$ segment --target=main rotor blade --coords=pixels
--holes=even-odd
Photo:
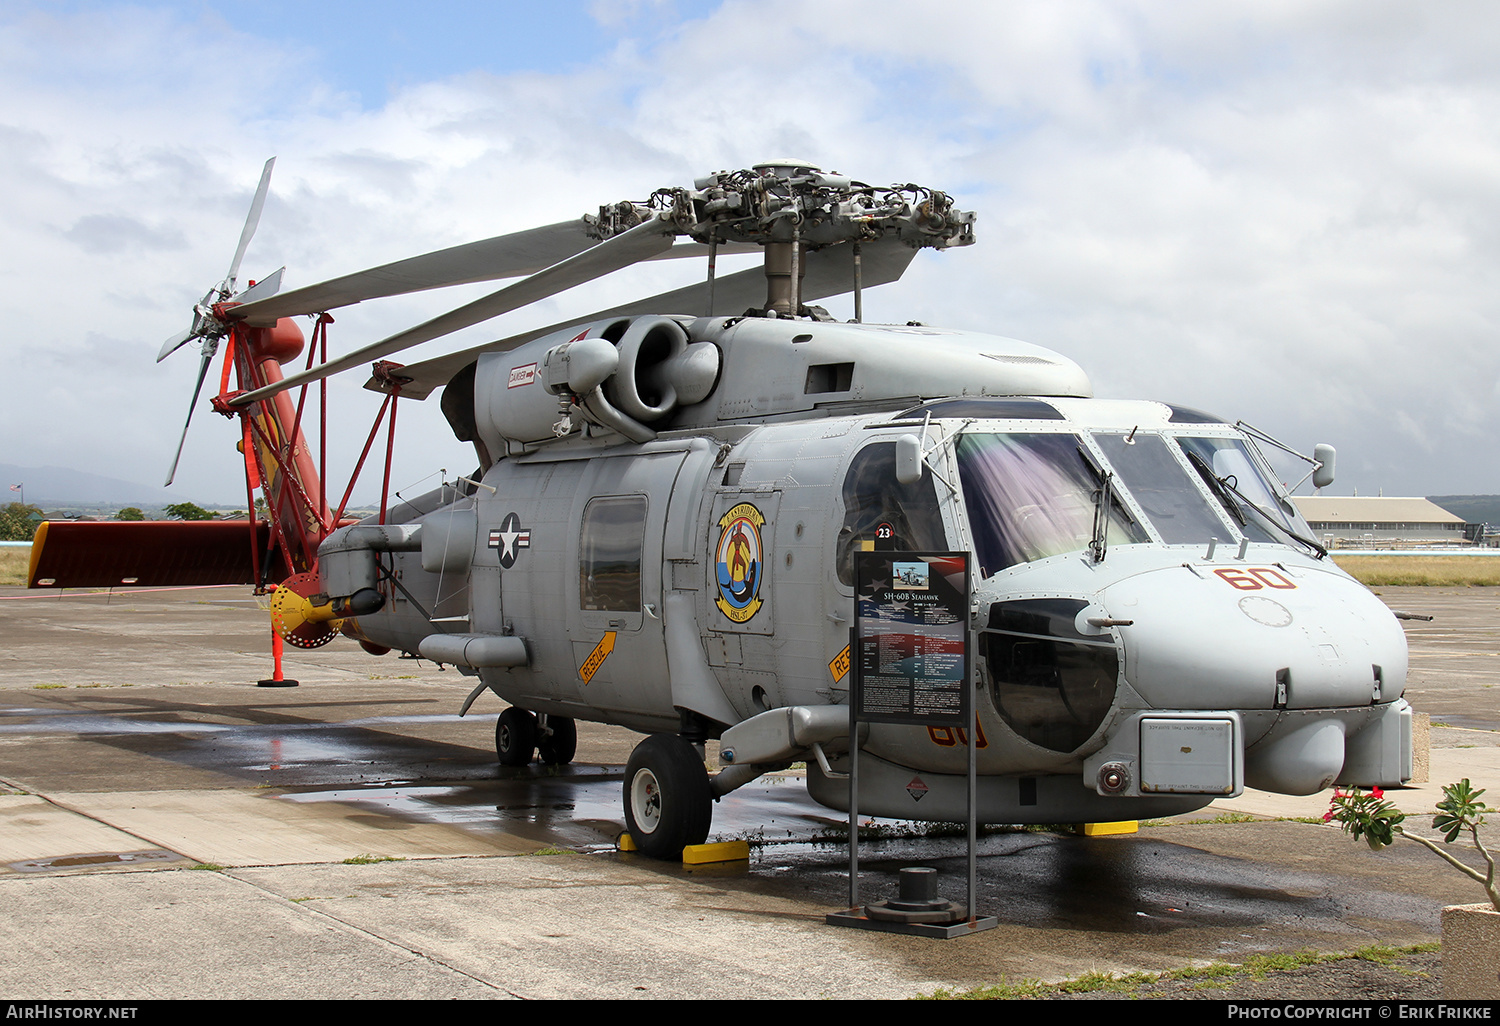
[[[281,317],[325,312],[369,300],[457,285],[530,275],[599,244],[587,234],[585,221],[578,219],[505,235],[432,252],[282,293],[272,300],[259,296],[232,310],[232,316],[255,326],[271,326]],[[709,247],[698,243],[683,243],[648,258],[652,260],[707,256]],[[720,255],[757,251],[759,247],[752,244],[723,243],[719,247]]]
[[[232,262],[226,279],[232,284],[236,278],[244,254],[257,228],[268,191],[271,174],[276,159],[274,156],[266,162]]]
[[[402,367],[402,397],[423,399],[449,382],[456,373],[484,353],[508,351],[550,333],[592,321],[624,316],[702,312],[707,298],[706,281],[568,320],[453,353]],[[801,295],[804,302],[839,295],[854,290],[852,253],[842,245],[807,253],[807,271]],[[898,280],[918,252],[892,235],[862,246],[862,282],[864,289]],[[767,297],[763,268],[755,267],[718,278],[715,284],[715,314],[723,315],[761,306]],[[378,391],[386,389],[373,378],[364,387]]]
[[[169,474],[163,486],[169,486],[173,483],[185,442],[186,437],[196,405],[214,354],[215,346],[205,346],[196,385],[193,394],[184,426]]]
[[[295,373],[272,385],[265,386],[237,398],[233,405],[243,406],[307,382],[322,379],[333,374],[443,336],[538,301],[653,256],[670,248],[676,229],[672,222],[658,216],[494,293],[400,333],[309,370]]]
[[[257,326],[269,326],[281,317],[324,312],[368,300],[461,284],[532,274],[594,246],[597,242],[585,233],[585,222],[581,218],[427,253],[293,290],[234,309],[234,316]]]

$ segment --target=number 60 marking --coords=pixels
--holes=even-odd
[[[1298,586],[1279,571],[1264,567],[1241,570],[1232,568],[1223,568],[1214,570],[1215,574],[1238,590],[1254,591],[1266,587],[1278,589],[1294,589]]]

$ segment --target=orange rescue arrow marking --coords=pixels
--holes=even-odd
[[[850,648],[847,644],[843,649],[828,665],[835,683],[841,682],[850,671]]]
[[[580,675],[585,683],[589,683],[609,654],[615,649],[616,631],[607,631],[580,668]]]

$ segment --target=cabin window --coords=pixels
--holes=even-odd
[[[925,472],[920,481],[905,486],[896,480],[896,447],[894,442],[876,442],[859,451],[852,460],[843,485],[844,521],[838,536],[836,561],[839,579],[846,587],[853,584],[853,551],[885,549],[916,551],[945,551],[948,547],[931,475]]]
[[[1076,435],[1065,433],[1024,433],[1010,434],[964,433],[957,444],[960,475],[977,558],[984,575],[992,575],[1012,565],[1085,549],[1093,538],[1095,507],[1099,500],[1100,474]],[[1146,534],[1117,501],[1111,503],[1107,540],[1108,545],[1147,541]]]
[[[644,544],[647,501],[644,496],[596,498],[588,503],[583,516],[579,547],[580,607],[588,611],[640,612],[642,608],[641,567]]]

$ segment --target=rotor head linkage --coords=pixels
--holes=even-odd
[[[873,187],[795,160],[779,160],[758,164],[752,170],[720,171],[696,181],[694,189],[659,189],[643,202],[624,201],[599,207],[599,216],[584,216],[588,233],[603,240],[635,227],[654,215],[670,220],[683,235],[714,248],[723,243],[763,246],[767,289],[766,311],[784,317],[800,313],[801,280],[805,272],[807,251],[847,243],[877,242],[893,237],[913,248],[945,248],[973,244],[973,212],[956,211],[947,194],[913,184]]]

